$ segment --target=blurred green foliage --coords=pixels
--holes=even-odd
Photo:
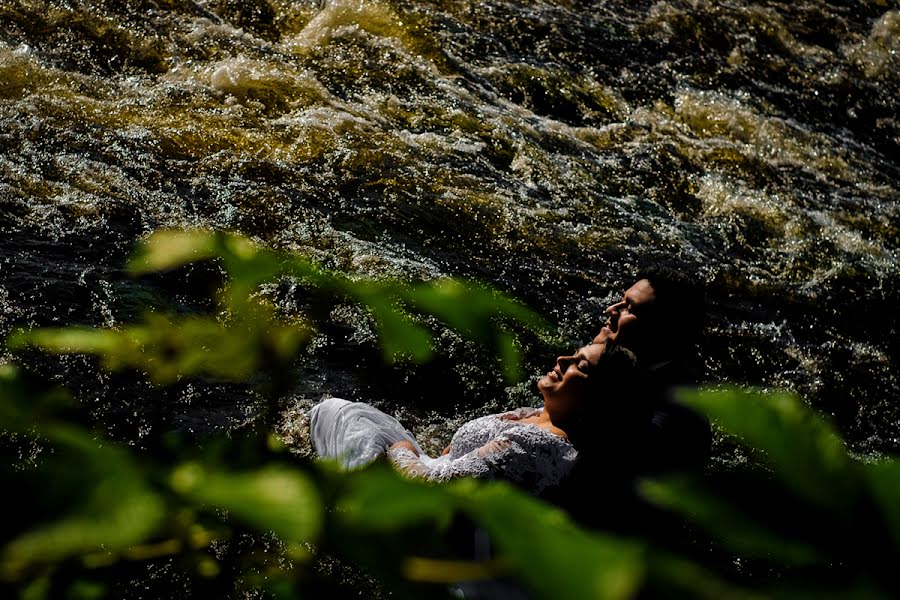
[[[726,388],[722,389],[682,391],[680,400],[708,415],[726,431],[741,438],[767,468],[708,475],[703,478],[677,478],[643,483],[644,492],[657,503],[680,513],[709,532],[718,543],[739,555],[781,567],[780,581],[765,592],[774,597],[898,597],[900,589],[894,570],[900,562],[900,520],[900,461],[893,459],[862,461],[851,458],[836,431],[792,394]]]
[[[890,598],[900,595],[894,572],[900,561],[900,461],[861,462],[850,457],[833,429],[789,394],[727,389],[684,392],[682,401],[712,417],[722,428],[758,452],[762,466],[645,482],[640,489],[657,505],[676,512],[709,533],[713,554],[677,555],[643,539],[629,539],[580,527],[562,511],[503,484],[461,480],[438,486],[406,479],[381,462],[349,474],[328,463],[309,463],[286,451],[266,429],[242,430],[197,445],[171,440],[157,452],[139,453],[92,430],[68,395],[8,364],[0,366],[0,450],[5,457],[0,472],[7,499],[0,554],[0,593],[25,599],[116,597],[135,577],[135,565],[174,564],[189,578],[194,596],[228,597],[244,586],[273,599],[308,597],[321,589],[310,557],[331,552],[359,564],[400,598],[447,595],[449,582],[512,576],[536,598],[627,598],[642,594],[687,598],[836,597]],[[259,285],[289,276],[316,290],[358,302],[373,313],[387,359],[426,360],[431,354],[431,335],[417,316],[432,315],[470,338],[492,346],[513,376],[522,361],[507,324],[541,330],[544,322],[522,306],[485,287],[452,280],[414,284],[357,279],[325,270],[308,259],[265,250],[236,235],[198,231],[155,233],[139,249],[128,268],[136,274],[174,268],[198,260],[219,260],[230,279],[219,295],[215,316],[147,314],[141,323],[105,330],[64,328],[16,333],[10,346],[96,354],[108,369],[139,368],[161,385],[201,374],[239,380],[288,368],[310,338],[313,323],[301,315],[287,321],[258,295]],[[497,555],[490,560],[474,561],[445,540],[461,516],[488,532]],[[723,565],[722,558],[753,561],[772,576],[742,581]]]
[[[108,369],[136,368],[147,372],[156,383],[169,384],[179,377],[203,374],[241,381],[260,371],[280,372],[308,341],[312,325],[296,318],[290,325],[279,320],[274,307],[258,296],[259,285],[288,277],[319,293],[355,302],[367,308],[374,318],[385,357],[389,362],[407,358],[421,363],[433,356],[432,335],[415,315],[431,315],[472,340],[489,345],[502,360],[503,371],[510,380],[522,377],[522,358],[510,325],[542,334],[549,329],[541,316],[494,290],[474,282],[446,278],[413,284],[404,281],[353,277],[326,269],[306,257],[263,249],[244,237],[219,231],[157,231],[138,247],[127,268],[134,276],[177,268],[196,261],[219,260],[230,282],[218,296],[218,316],[146,314],[142,323],[116,329],[48,329],[14,334],[9,341],[10,347],[35,346],[51,352],[78,352],[99,355]]]

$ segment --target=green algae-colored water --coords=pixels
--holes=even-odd
[[[2,0],[0,18],[0,335],[18,326],[122,323],[149,303],[196,310],[217,276],[198,268],[137,284],[121,271],[132,243],[156,228],[204,226],[236,230],[274,247],[304,252],[349,273],[424,278],[459,274],[489,281],[550,317],[572,346],[589,338],[607,305],[642,263],[679,261],[709,285],[710,313],[701,351],[707,379],[792,388],[836,422],[857,452],[874,453],[900,450],[898,355],[898,245],[900,241],[900,5],[896,2],[679,2],[508,2],[501,0],[236,0],[78,1]],[[307,404],[324,394],[374,401],[404,416],[437,447],[461,416],[529,400],[528,384],[506,389],[494,363],[447,331],[438,337],[441,360],[429,366],[381,367],[366,316],[350,306],[332,310],[302,369],[294,400]],[[254,396],[244,388],[207,380],[155,391],[139,375],[103,375],[88,358],[27,355],[17,358],[71,388],[114,435],[137,441],[155,427],[203,430],[244,422],[254,414]],[[286,284],[269,290],[287,310],[307,307],[301,294]],[[531,372],[545,372],[555,349],[533,348]]]

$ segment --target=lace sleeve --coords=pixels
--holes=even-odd
[[[506,442],[505,451],[490,453],[484,458],[489,464],[490,471],[533,492],[540,492],[548,487],[556,485],[570,472],[576,461],[577,451],[568,441],[549,432],[533,426],[521,425],[508,430],[498,439]]]
[[[462,456],[452,459],[448,456],[432,459],[422,459],[406,448],[389,449],[388,458],[402,473],[435,481],[445,481],[455,477],[468,476],[485,479],[504,479],[521,485],[531,491],[538,492],[551,485],[558,483],[571,468],[577,453],[567,441],[532,426],[517,426],[509,429],[484,445]]]
[[[500,440],[492,440],[483,446],[455,459],[447,455],[434,459],[417,457],[411,450],[404,448],[390,448],[387,453],[389,459],[396,468],[405,474],[416,477],[421,477],[435,481],[445,481],[455,477],[470,476],[480,478],[493,478],[490,464],[486,459],[486,455],[493,452],[502,452]]]

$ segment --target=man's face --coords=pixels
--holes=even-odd
[[[607,319],[601,330],[594,339],[594,343],[604,343],[609,341],[630,349],[635,352],[639,352],[648,332],[643,331],[641,316],[655,300],[655,292],[647,279],[642,279],[637,282],[626,291],[620,301],[608,307],[605,312]]]

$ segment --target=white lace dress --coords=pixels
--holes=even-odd
[[[410,475],[440,481],[463,476],[510,481],[536,494],[560,482],[572,469],[577,457],[577,451],[567,440],[531,423],[521,423],[521,419],[539,414],[540,408],[521,408],[509,413],[485,416],[465,423],[453,436],[450,453],[436,458],[426,456],[412,435],[392,417],[366,404],[332,398],[312,407],[310,428],[313,447],[321,457],[340,458],[346,467],[352,468],[364,465],[386,451],[389,459],[400,470]],[[419,456],[407,449],[388,449],[391,444],[401,440],[410,441],[419,452]]]

